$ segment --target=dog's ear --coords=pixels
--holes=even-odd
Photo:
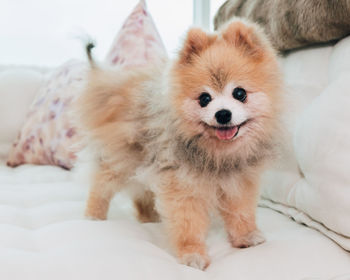
[[[258,33],[260,30],[253,26],[247,25],[241,21],[237,20],[232,22],[225,27],[222,32],[222,36],[225,41],[230,44],[237,48],[242,50],[244,54],[251,56],[256,59],[258,59],[262,57],[264,53],[264,42],[262,42]]]
[[[199,28],[193,28],[188,31],[182,50],[180,52],[180,63],[187,64],[191,63],[192,62],[194,57],[200,55],[200,53],[210,46],[215,40],[216,36],[213,35],[209,35]]]

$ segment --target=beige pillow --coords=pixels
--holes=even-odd
[[[324,43],[343,38],[350,33],[350,0],[337,0],[333,1],[325,0],[312,1],[298,0],[291,1],[287,0],[228,0],[219,9],[215,17],[215,29],[217,29],[225,23],[235,16],[247,18],[260,24],[269,36],[275,48],[281,51],[285,51],[306,46],[317,43]]]

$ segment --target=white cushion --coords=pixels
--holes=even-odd
[[[262,192],[263,197],[286,206],[296,208],[304,219],[298,220],[322,231],[350,252],[350,131],[349,127],[350,117],[350,37],[344,39],[333,47],[326,47],[297,51],[286,57],[283,62],[286,79],[287,89],[286,119],[285,127],[288,131],[283,152],[273,169],[266,172],[262,183],[263,187]],[[293,212],[295,217],[297,212]]]
[[[34,98],[40,86],[44,79],[44,74],[34,69],[17,67],[11,67],[0,70],[0,92],[1,96],[0,109],[0,159],[4,159],[9,150],[9,148],[12,143],[25,119],[25,117],[30,105]]]

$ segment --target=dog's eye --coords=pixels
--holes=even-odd
[[[212,99],[210,95],[211,94],[209,94],[205,92],[203,92],[199,97],[199,103],[201,107],[205,107],[209,104]]]
[[[242,88],[238,87],[234,89],[232,94],[235,99],[241,102],[244,102],[245,101],[247,96],[246,91]]]

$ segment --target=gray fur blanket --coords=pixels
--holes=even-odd
[[[215,30],[223,24],[235,16],[247,18],[260,24],[269,36],[275,48],[281,51],[285,51],[317,43],[324,43],[343,38],[350,33],[350,0],[228,0],[221,6],[216,15],[214,20]]]

